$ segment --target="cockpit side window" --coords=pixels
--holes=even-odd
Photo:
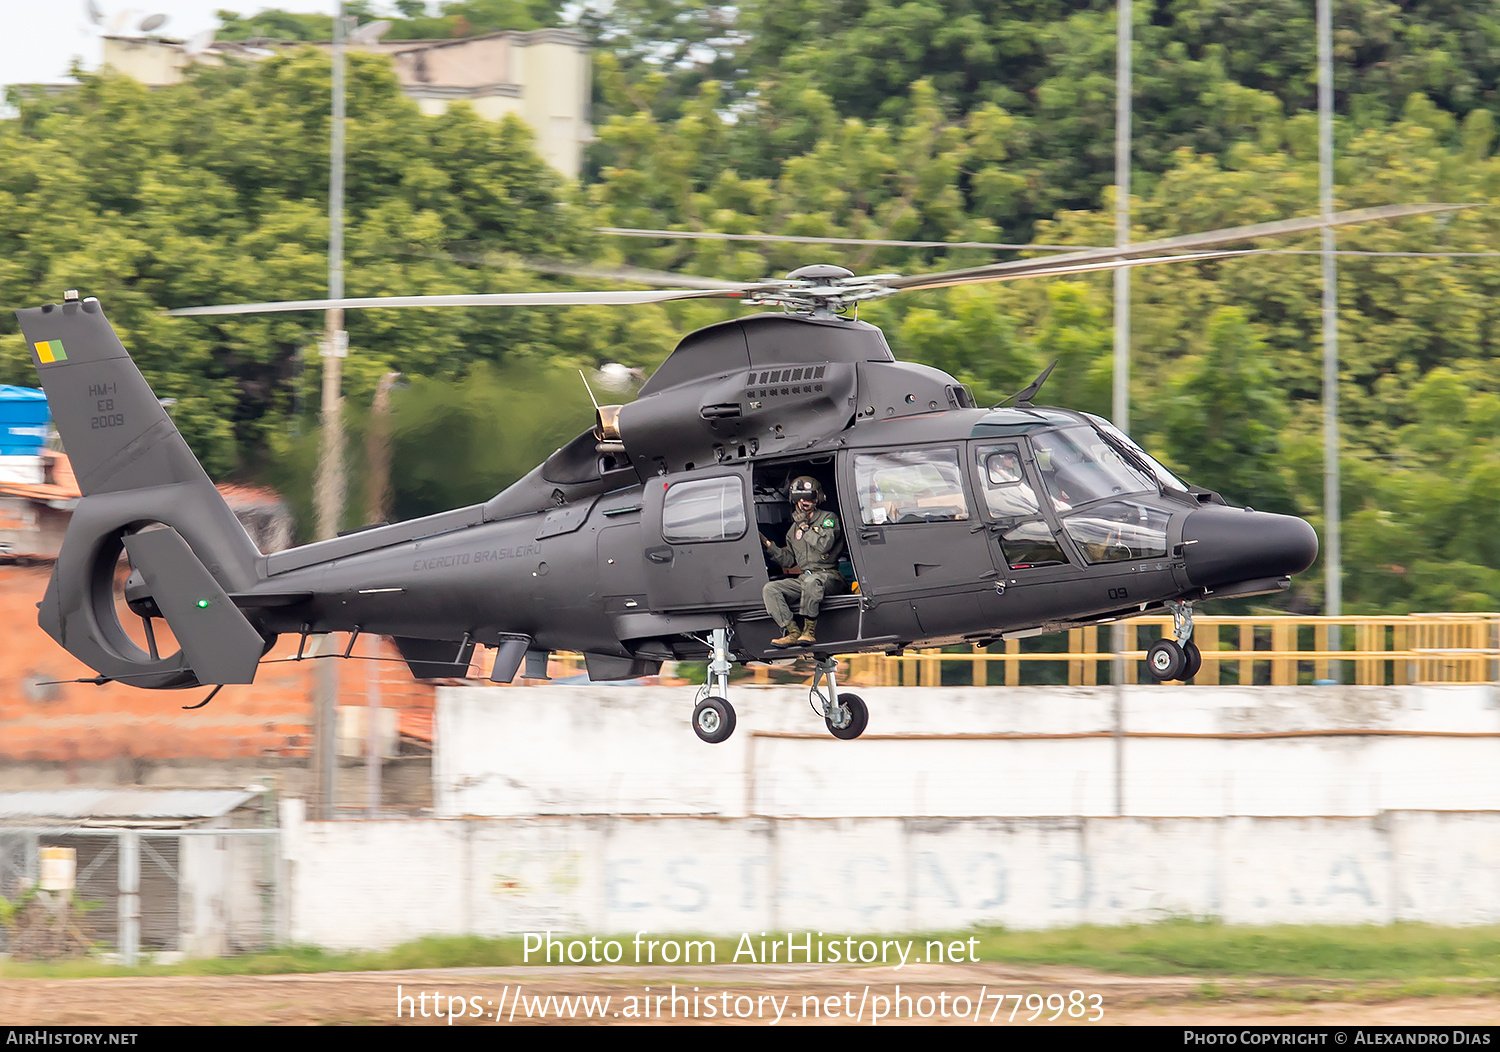
[[[987,508],[991,515],[997,518],[1040,516],[1041,510],[1035,492],[1026,480],[1018,451],[1013,447],[978,446],[975,452],[983,483],[983,492]]]
[[[957,450],[951,449],[930,449],[855,456],[855,476],[863,525],[880,525],[965,520],[969,518],[969,510],[963,487]]]
[[[1037,494],[1027,479],[1017,446],[1010,444],[977,444],[973,447],[986,509],[997,525],[1000,545],[1008,565],[1014,569],[1068,562],[1067,557],[1044,518]]]

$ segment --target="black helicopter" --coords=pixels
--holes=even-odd
[[[709,661],[691,723],[704,742],[724,742],[736,726],[727,695],[731,663],[785,658],[761,592],[777,568],[763,554],[762,535],[780,545],[790,529],[789,483],[804,476],[817,480],[843,525],[845,593],[822,601],[811,692],[832,735],[857,739],[869,721],[865,703],[836,685],[834,654],[994,641],[1164,610],[1174,617],[1174,632],[1150,646],[1146,664],[1158,681],[1192,677],[1202,659],[1192,640],[1195,601],[1279,592],[1316,559],[1317,535],[1303,519],[1230,507],[1214,492],[1185,484],[1102,418],[1030,404],[1041,379],[1006,408],[979,408],[963,383],[932,367],[896,361],[880,329],[840,315],[860,301],[899,291],[1221,256],[1229,253],[1161,254],[1337,224],[1444,210],[1453,206],[1419,205],[1369,209],[915,277],[859,277],[837,266],[802,267],[784,279],[710,289],[314,301],[183,309],[177,315],[368,307],[652,302],[719,295],[784,308],[713,325],[687,335],[627,405],[600,407],[594,425],[489,502],[264,555],[250,541],[121,345],[97,300],[69,292],[62,303],[17,312],[82,491],[38,616],[45,631],[106,680],[151,689],[249,683],[278,634],[390,635],[417,678],[464,677],[476,643],[497,649],[491,681],[544,677],[551,650],[581,651],[594,681],[651,675],[667,660]],[[124,598],[145,622],[147,649],[126,634],[115,607],[114,572],[123,550],[133,567]],[[165,618],[181,650],[159,654],[152,619]]]

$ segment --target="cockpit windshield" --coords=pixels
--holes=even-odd
[[[1161,484],[1165,487],[1187,492],[1188,486],[1111,423],[1092,414],[1085,414],[1094,425],[1111,438],[1137,455],[1151,470]]]
[[[1044,484],[1057,509],[1064,511],[1091,501],[1130,494],[1160,492],[1156,480],[1124,459],[1115,449],[1090,427],[1080,425],[1031,435],[1031,439]]]

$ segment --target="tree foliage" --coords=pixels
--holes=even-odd
[[[728,7],[687,0],[619,0],[567,10],[596,47],[596,141],[583,186],[567,186],[536,157],[524,126],[483,122],[464,106],[423,118],[375,56],[351,56],[346,248],[350,295],[547,288],[524,261],[543,256],[750,280],[826,260],[866,273],[927,271],[983,263],[1006,254],[968,248],[600,238],[593,226],[917,241],[1096,245],[1113,243],[1114,9],[1100,0],[870,0],[834,5],[768,0]],[[326,285],[328,59],[312,49],[202,72],[186,85],[150,92],[114,76],[89,77],[73,95],[24,100],[0,128],[0,301],[22,306],[68,286],[96,291],[190,442],[214,473],[284,471],[311,455],[321,318],[290,315],[194,322],[163,317],[159,307],[322,295]],[[1345,590],[1350,609],[1500,608],[1500,548],[1490,527],[1500,512],[1500,262],[1495,210],[1481,209],[1340,231],[1338,280]],[[1188,480],[1262,509],[1295,511],[1323,527],[1321,281],[1314,235],[1254,246],[1272,252],[1133,271],[1131,433]],[[688,329],[732,315],[733,307],[696,301],[645,309],[353,312],[345,394],[358,407],[389,368],[413,378],[397,398],[397,509],[405,515],[494,492],[586,422],[584,410],[526,415],[582,396],[549,369],[615,362],[651,368]],[[1135,5],[1135,240],[1315,212],[1318,192],[1311,7],[1277,0],[1188,0]],[[1500,202],[1493,113],[1500,76],[1500,16],[1492,6],[1352,0],[1336,6],[1336,186],[1342,208],[1408,201]],[[1104,413],[1112,380],[1110,278],[1083,277],[912,293],[862,306],[861,317],[883,326],[899,356],[934,364],[970,384],[984,405],[1012,394],[1058,359],[1041,399]],[[558,24],[565,9],[548,1],[401,2],[394,36],[442,36]],[[0,314],[0,382],[35,382],[13,323]],[[1321,584],[1304,574],[1292,602],[1316,610]],[[226,30],[251,36],[251,19],[225,15]],[[355,11],[364,20],[394,13],[373,3]]]
[[[327,293],[329,68],[327,55],[310,49],[284,53],[256,64],[205,70],[186,84],[152,91],[113,73],[90,77],[74,92],[53,98],[21,99],[17,119],[0,123],[0,300],[19,307],[76,287],[101,296],[112,321],[159,396],[173,399],[172,416],[211,474],[252,471],[312,427],[320,365],[320,313],[201,319],[168,318],[160,309],[198,304],[322,296]],[[346,202],[346,290],[351,295],[503,291],[535,287],[546,280],[519,267],[523,255],[574,255],[589,239],[566,186],[536,155],[529,130],[516,119],[488,123],[460,103],[438,118],[425,117],[402,95],[389,66],[376,56],[352,54],[349,69]],[[650,367],[664,357],[674,331],[664,312],[451,311],[352,311],[346,319],[352,346],[344,392],[354,404],[367,404],[380,375],[389,369],[458,384],[477,364],[540,359],[593,366],[609,360]],[[8,310],[0,318],[0,382],[36,383],[27,354]]]

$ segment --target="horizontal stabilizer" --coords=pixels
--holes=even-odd
[[[123,537],[132,564],[145,579],[155,603],[167,621],[200,683],[247,684],[253,680],[266,643],[195,555],[181,535],[169,527],[159,527]]]
[[[229,597],[238,608],[255,609],[292,606],[312,600],[314,593],[310,591],[293,591],[289,592],[233,592]]]

